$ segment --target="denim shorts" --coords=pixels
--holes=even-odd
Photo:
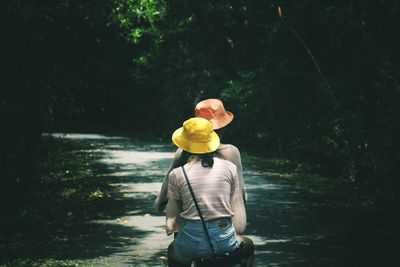
[[[176,260],[183,263],[189,263],[199,257],[212,256],[213,253],[210,247],[208,239],[204,231],[201,220],[189,220],[183,219],[179,232],[174,241],[173,249]],[[231,218],[221,218],[219,219],[211,220],[205,222],[210,236],[212,244],[216,253],[220,255],[231,252],[239,247],[239,243]]]

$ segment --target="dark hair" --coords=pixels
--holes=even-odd
[[[213,153],[202,154],[199,156],[201,160],[201,163],[203,167],[207,167],[211,168],[213,166],[214,162],[214,153],[212,152]]]
[[[188,160],[191,155],[192,154],[184,150],[183,149],[180,157],[179,160],[179,166],[181,166],[185,165],[188,161]]]
[[[191,156],[195,156],[201,160],[201,163],[203,167],[207,167],[211,168],[213,166],[214,162],[215,153],[213,152],[205,154],[197,154],[188,152],[184,150],[183,149],[181,156],[179,160],[179,166],[182,166],[187,163],[189,159]]]

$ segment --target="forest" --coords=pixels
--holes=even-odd
[[[400,204],[400,183],[397,168],[400,158],[400,33],[397,28],[400,23],[400,2],[393,0],[368,1],[364,0],[316,1],[307,0],[285,1],[259,1],[227,0],[223,1],[125,0],[79,0],[37,1],[6,0],[0,2],[1,54],[1,116],[3,125],[1,133],[0,204],[21,201],[36,183],[35,169],[42,132],[92,132],[120,134],[162,139],[169,143],[172,131],[193,114],[194,105],[201,99],[218,98],[236,115],[226,137],[229,142],[260,157],[289,159],[296,171],[314,173],[349,184],[354,192],[369,193],[372,204],[395,208]]]

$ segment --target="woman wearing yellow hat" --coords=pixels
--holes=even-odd
[[[173,233],[178,229],[174,229],[174,218],[181,218],[180,226],[177,236],[168,249],[168,260],[169,266],[189,266],[194,259],[204,257],[235,252],[240,245],[232,220],[235,215],[235,207],[231,204],[242,198],[240,183],[236,166],[232,162],[215,157],[215,151],[220,147],[220,139],[213,129],[211,122],[203,118],[197,117],[185,121],[182,127],[176,130],[172,136],[172,142],[186,154],[187,162],[181,166],[173,169],[169,174],[167,198],[168,197],[166,230],[168,235]]]
[[[234,224],[237,232],[242,234],[245,230],[247,221],[245,206],[246,193],[245,192],[240,152],[237,147],[231,144],[221,144],[216,152],[219,158],[225,159],[235,164],[237,169],[240,189],[242,193],[242,198],[236,200],[233,204],[236,208],[236,215],[233,219]],[[225,110],[225,108],[221,100],[212,98],[198,102],[195,108],[195,116],[207,119],[211,122],[213,127],[218,133],[221,138],[221,136],[223,131],[226,127],[233,120],[234,116],[231,112]],[[162,212],[167,202],[168,180],[168,176],[171,170],[184,163],[187,159],[187,154],[179,147],[175,153],[174,159],[165,177],[160,191],[155,201],[155,207],[158,212]],[[179,226],[177,223],[171,227],[177,231]]]

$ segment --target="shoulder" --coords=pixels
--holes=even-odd
[[[221,158],[225,159],[232,162],[237,165],[241,162],[241,158],[239,149],[235,146],[231,144],[222,144],[219,149],[218,152]]]
[[[231,144],[221,144],[218,150],[218,152],[222,155],[240,155],[240,153],[239,149],[235,146]]]
[[[175,152],[174,157],[175,160],[179,160],[182,154],[182,149],[178,148],[177,149]]]
[[[214,161],[217,165],[222,166],[226,169],[233,173],[234,175],[237,171],[237,169],[235,164],[228,160],[219,158],[214,158]]]
[[[172,179],[176,179],[178,175],[179,169],[179,167],[172,169],[170,173],[169,174],[169,178]]]

